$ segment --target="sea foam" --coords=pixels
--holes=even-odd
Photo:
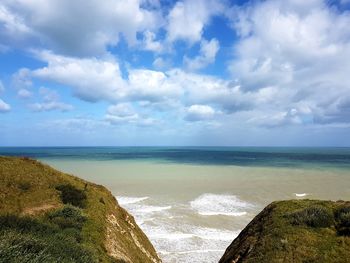
[[[237,216],[242,216],[246,214],[248,209],[252,208],[253,205],[247,202],[240,200],[237,196],[233,195],[204,194],[194,200],[190,202],[191,207],[201,215],[212,216],[216,215]]]
[[[302,193],[298,194],[300,193],[295,193],[295,196],[298,197],[304,197],[308,195],[310,194],[304,193]]]
[[[147,197],[135,197],[121,196],[117,196],[118,203],[121,205],[124,205],[136,203],[149,199],[149,197],[145,196]]]

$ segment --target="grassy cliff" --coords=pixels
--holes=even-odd
[[[255,262],[263,263],[286,262],[316,262],[314,263],[350,262],[350,202],[338,201],[339,202],[311,200],[292,200],[284,201],[274,202],[268,206],[259,214],[249,224],[232,243],[227,249],[220,261],[222,263]]]
[[[24,158],[0,157],[0,262],[153,262],[161,262],[149,240],[136,224],[134,218],[118,205],[117,201],[114,197],[105,187],[91,183],[70,175],[55,170],[50,167],[32,159]]]

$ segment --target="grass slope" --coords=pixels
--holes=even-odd
[[[153,262],[161,262],[148,239],[136,224],[132,216],[119,206],[116,200],[110,192],[102,186],[87,182],[78,178],[58,171],[37,161],[26,158],[0,157],[0,262]]]
[[[341,201],[336,202],[328,201],[306,200],[291,200],[274,202],[268,206],[258,215],[253,220],[240,234],[227,249],[219,263],[257,262],[261,263],[286,262],[316,262],[314,263],[350,262],[350,239],[349,235],[350,223],[350,203]]]

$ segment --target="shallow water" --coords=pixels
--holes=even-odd
[[[259,167],[246,167],[227,165],[203,165],[162,163],[150,161],[131,160],[121,161],[112,160],[108,161],[43,159],[45,162],[58,169],[106,186],[115,194],[121,205],[134,215],[137,222],[151,240],[164,262],[217,262],[226,248],[252,218],[265,206],[272,201],[284,199],[306,198],[329,199],[350,199],[350,174],[348,169],[279,168]]]

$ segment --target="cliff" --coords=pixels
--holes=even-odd
[[[151,243],[135,222],[134,218],[118,205],[117,201],[114,197],[105,187],[88,182],[73,176],[55,170],[50,167],[32,159],[20,158],[0,157],[0,262],[134,262],[161,262]]]
[[[286,201],[273,202],[254,218],[231,244],[227,249],[219,262],[224,263],[253,262],[265,263],[282,262],[325,262],[329,263],[334,262],[350,262],[350,202],[338,201],[339,202],[311,200],[292,200]]]

